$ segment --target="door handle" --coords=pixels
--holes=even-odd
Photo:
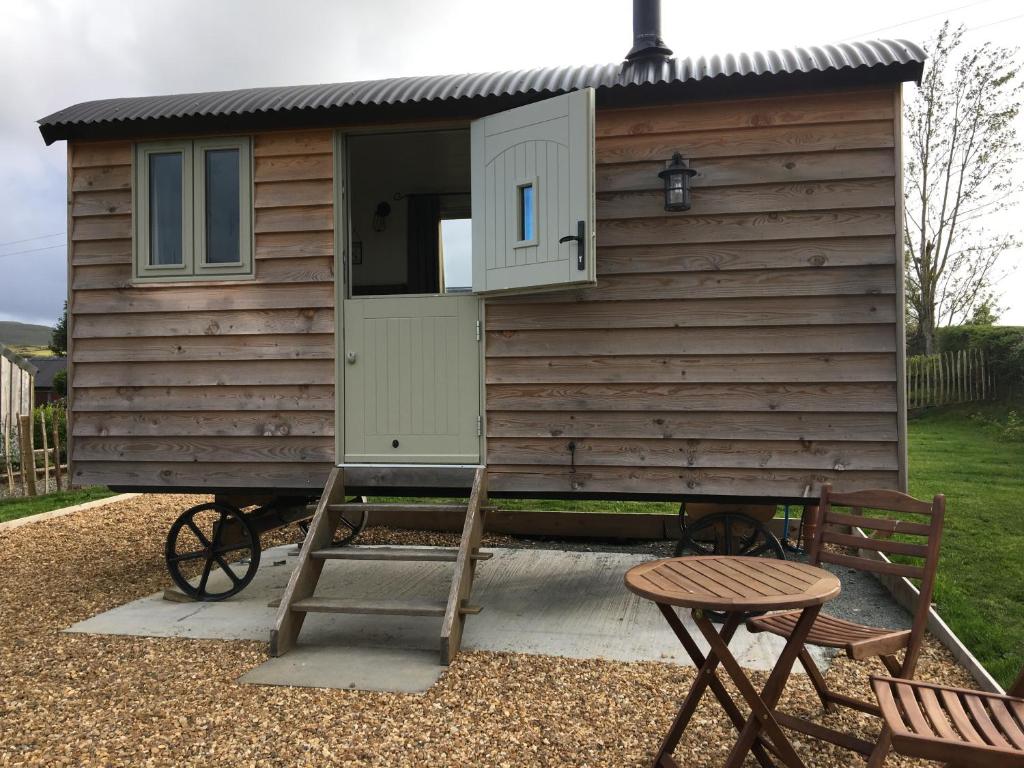
[[[357,358],[357,354],[353,351],[349,351],[346,355],[346,359],[347,363],[352,364],[356,362]]]
[[[581,271],[585,269],[586,240],[585,235],[585,222],[581,220],[577,224],[577,235],[567,235],[560,238],[558,242],[561,244],[573,241],[577,241],[577,269]]]

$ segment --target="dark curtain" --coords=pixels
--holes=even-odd
[[[440,288],[439,281],[440,236],[439,227],[441,216],[440,198],[436,195],[411,195],[407,197],[408,213],[407,242],[407,257],[408,293],[438,293]]]

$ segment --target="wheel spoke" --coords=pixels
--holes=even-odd
[[[214,555],[221,568],[229,577],[235,585],[241,584],[241,579],[237,577],[224,558],[219,555]]]
[[[748,553],[748,556],[754,557],[758,557],[768,551],[771,547],[769,543],[765,543],[760,546],[754,549]]]
[[[755,530],[748,538],[741,538],[741,543],[739,555],[747,555],[757,543],[758,539],[758,531]]]
[[[740,536],[741,542],[741,550],[747,550],[757,542],[759,532],[756,528],[751,530],[749,536],[745,537]]]
[[[212,558],[208,558],[205,563],[201,578],[197,590],[200,595],[205,594],[208,580],[211,573],[213,561]]]
[[[191,529],[194,534],[199,540],[204,547],[210,547],[211,543],[198,527],[192,519],[186,520],[186,525]]]
[[[732,555],[733,544],[732,539],[732,521],[730,517],[726,516],[724,520],[724,537],[725,555]]]
[[[225,512],[220,511],[220,519],[213,525],[213,540],[211,546],[212,549],[217,549],[221,541],[227,516]]]
[[[231,552],[242,550],[251,550],[251,544],[242,542],[237,544],[224,546],[214,550],[214,555],[222,555]]]
[[[206,557],[207,553],[204,549],[200,551],[195,551],[181,554],[177,554],[169,558],[170,561],[175,563],[200,559]]]

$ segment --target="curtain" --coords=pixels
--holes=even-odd
[[[407,289],[409,293],[438,293],[440,288],[439,279],[440,264],[439,227],[441,216],[440,196],[434,195],[409,195],[407,199],[408,211],[407,242]]]

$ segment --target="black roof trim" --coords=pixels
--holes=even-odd
[[[472,117],[586,87],[596,88],[599,106],[637,104],[670,98],[708,97],[816,87],[920,81],[926,53],[906,40],[878,40],[817,47],[687,59],[648,60],[607,65],[548,68],[514,72],[418,77],[322,85],[261,88],[232,91],[100,100],[74,105],[39,120],[40,131],[47,144],[70,138],[108,138],[203,131],[315,126],[333,124],[450,117]]]

